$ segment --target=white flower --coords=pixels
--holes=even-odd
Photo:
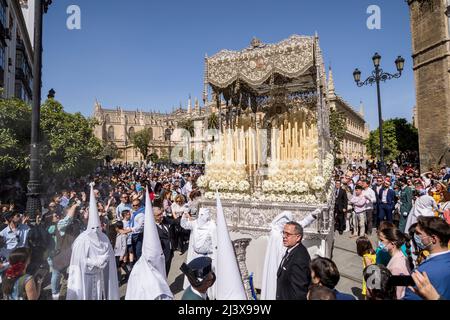
[[[312,204],[316,202],[316,197],[313,195],[306,195],[305,198],[305,203],[310,204]]]
[[[310,187],[314,190],[322,190],[325,186],[326,181],[325,180],[322,176],[316,176],[311,180]]]
[[[219,189],[226,190],[230,190],[230,188],[229,183],[225,180],[221,180],[219,183]]]
[[[299,181],[295,183],[295,185],[294,189],[296,193],[303,193],[307,192],[309,187],[307,183],[303,181]]]
[[[273,184],[273,190],[278,192],[282,192],[284,188],[284,184],[280,179],[279,181],[275,181]]]
[[[284,191],[287,193],[291,193],[295,192],[295,183],[292,181],[288,181],[284,182]]]
[[[201,188],[206,188],[208,185],[208,180],[206,176],[200,176],[197,180],[197,185]]]
[[[269,192],[273,190],[273,184],[270,180],[267,180],[263,181],[263,183],[262,188],[264,192]]]
[[[237,187],[238,190],[242,192],[247,191],[249,190],[250,186],[249,182],[245,180],[241,180],[243,181],[240,181]]]
[[[205,198],[210,199],[216,198],[215,197],[215,196],[214,192],[206,192],[205,194]]]
[[[209,183],[209,189],[215,191],[217,188],[218,190],[218,182],[215,180],[210,180]]]

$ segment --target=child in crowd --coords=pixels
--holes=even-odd
[[[363,195],[363,187],[358,184],[355,188],[355,194],[350,200],[350,202],[353,207],[353,221],[354,229],[351,237],[362,236],[365,234],[366,213],[365,215],[366,204],[369,200]]]
[[[366,236],[361,236],[363,237],[359,237],[356,241],[357,250],[357,254],[361,257],[362,257],[363,263],[363,270],[368,266],[376,263],[376,255],[371,242]],[[363,278],[362,294],[366,299],[367,292],[366,283],[364,279]]]
[[[116,262],[118,274],[118,279],[121,283],[121,270],[125,271],[127,279],[130,272],[126,266],[127,250],[127,234],[122,233],[124,226],[122,220],[115,223],[116,238],[114,251],[115,253]]]
[[[122,212],[122,219],[124,230],[124,232],[127,236],[127,243],[126,241],[127,247],[127,251],[126,262],[128,262],[130,266],[130,269],[133,264],[134,258],[132,247],[131,238],[131,231],[130,227],[131,221],[131,213],[129,210],[125,210],[123,211]]]

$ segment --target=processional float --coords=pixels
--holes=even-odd
[[[309,212],[321,207],[321,213],[316,222],[305,230],[305,244],[312,255],[330,256],[333,239],[333,228],[334,186],[331,182],[334,160],[331,152],[329,126],[329,108],[326,101],[327,85],[324,65],[318,36],[293,36],[277,44],[265,44],[254,38],[251,46],[239,52],[223,50],[211,57],[205,57],[205,96],[210,87],[215,111],[219,116],[219,136],[213,147],[212,154],[206,162],[205,175],[199,178],[198,184],[205,192],[200,205],[215,211],[215,191],[219,190],[228,226],[234,239],[248,238],[247,243],[239,242],[248,247],[246,254],[240,254],[240,259],[245,259],[248,269],[255,274],[254,284],[258,287],[271,222],[282,211],[291,211],[296,221],[301,221]]]

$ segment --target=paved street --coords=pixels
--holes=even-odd
[[[362,276],[362,262],[360,257],[356,253],[356,238],[349,239],[350,233],[345,233],[342,236],[337,233],[336,234],[334,249],[332,258],[337,265],[341,274],[341,278],[337,288],[340,292],[351,294],[359,299],[361,298]],[[175,300],[180,300],[183,293],[183,280],[184,278],[179,269],[181,265],[186,259],[186,252],[183,256],[177,252],[175,252],[168,279],[170,287],[175,296]],[[121,294],[124,298],[126,290],[126,285],[121,286]],[[371,239],[374,244],[376,243],[376,236],[372,235]]]
[[[336,231],[335,236],[335,241],[332,259],[336,264],[340,272],[341,278],[336,289],[344,293],[351,294],[361,300],[362,282],[362,273],[363,269],[362,262],[362,258],[357,255],[356,250],[356,238],[350,238],[350,233],[346,233],[339,235]],[[377,240],[375,233],[370,238],[374,246]]]

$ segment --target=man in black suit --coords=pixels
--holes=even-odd
[[[170,226],[175,222],[174,220],[163,216],[164,209],[163,206],[163,202],[159,200],[155,200],[153,207],[153,211],[157,228],[158,233],[161,243],[162,248],[165,258],[166,272],[168,276],[173,256],[174,255],[171,240],[171,230]]]
[[[309,266],[311,260],[308,252],[301,242],[303,237],[303,229],[300,224],[293,222],[287,222],[283,231],[283,245],[288,249],[280,264],[277,275],[277,283],[276,300],[307,300],[307,294],[309,286],[311,282],[311,274]]]
[[[348,202],[347,195],[347,194],[344,189],[341,188],[341,182],[336,180],[335,185],[336,189],[335,190],[335,206],[334,210],[335,224],[335,228],[339,233],[341,236],[346,227],[346,221],[345,216],[347,209]]]
[[[383,221],[386,216],[386,221],[393,222],[393,218],[392,214],[394,209],[395,203],[395,191],[391,189],[390,190],[391,183],[389,178],[386,178],[383,187],[380,189],[379,194],[380,205],[379,206],[379,213],[378,220],[379,222]]]
[[[379,223],[378,217],[380,213],[380,202],[381,204],[380,197],[380,191],[383,186],[383,179],[381,176],[377,176],[374,180],[375,180],[375,182],[372,186],[373,191],[374,190],[376,197],[377,201],[374,209],[377,211],[373,214],[373,226],[376,226],[378,229]]]

